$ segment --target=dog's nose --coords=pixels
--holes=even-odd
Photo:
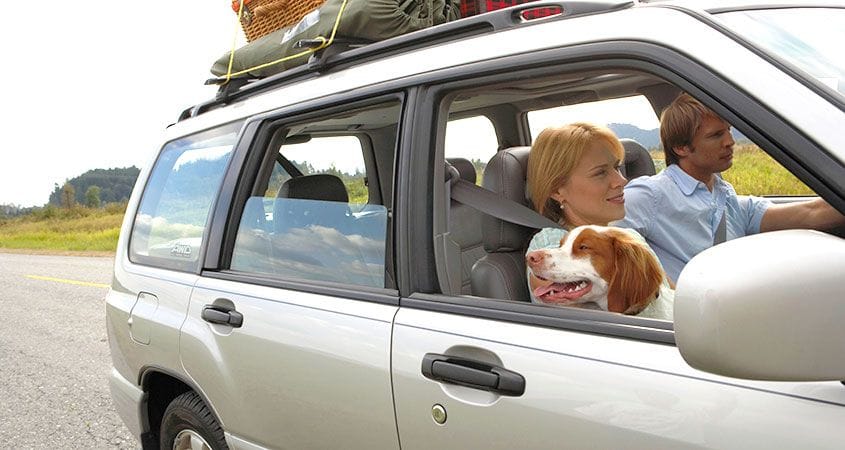
[[[538,265],[545,259],[546,255],[542,250],[538,250],[534,251],[526,253],[526,262],[530,267],[534,267]]]

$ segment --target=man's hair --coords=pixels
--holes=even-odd
[[[712,117],[724,122],[721,117],[693,97],[686,93],[681,93],[662,113],[660,119],[660,137],[664,152],[666,166],[678,163],[680,158],[675,152],[673,148],[691,145],[693,138],[699,129],[705,117]]]
[[[559,203],[550,196],[569,179],[573,170],[580,161],[589,145],[596,141],[604,142],[621,162],[624,158],[624,148],[614,133],[608,128],[587,123],[579,122],[563,126],[545,128],[535,140],[529,154],[527,172],[527,181],[529,194],[536,211],[558,223],[562,217]]]

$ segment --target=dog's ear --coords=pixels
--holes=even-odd
[[[608,293],[608,311],[632,315],[638,314],[654,300],[664,276],[664,272],[658,260],[644,243],[637,241],[634,237],[623,231],[615,231],[613,237],[613,246],[615,258],[614,270]]]

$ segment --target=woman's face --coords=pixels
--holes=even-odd
[[[567,180],[551,197],[561,203],[565,220],[567,224],[573,227],[583,225],[607,225],[609,222],[622,219],[625,215],[623,189],[627,181],[618,170],[621,161],[617,160],[607,143],[600,141],[594,141],[587,149]]]

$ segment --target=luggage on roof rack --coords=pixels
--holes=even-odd
[[[460,0],[461,17],[467,17],[509,7],[533,2],[538,0]],[[551,6],[553,7],[540,7],[524,11],[522,14],[524,18],[529,20],[556,15],[561,13],[561,7]]]
[[[293,26],[280,29],[266,35],[234,51],[234,55],[231,59],[231,78],[263,78],[305,63],[315,48],[322,48],[333,38],[338,38],[353,46],[382,40],[425,28],[459,18],[459,0],[327,0],[321,7],[308,14]],[[224,77],[229,73],[230,56],[230,51],[214,63],[211,70],[214,75]]]
[[[247,41],[251,42],[278,29],[291,26],[298,22],[307,14],[322,5],[327,0],[232,0],[232,9],[239,17]]]

